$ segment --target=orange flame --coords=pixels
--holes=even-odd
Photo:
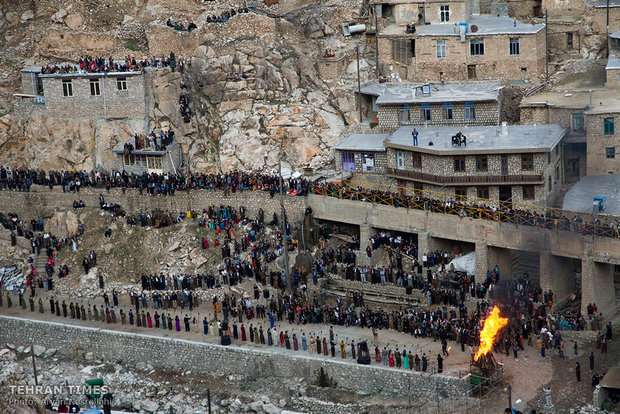
[[[478,350],[474,357],[474,361],[478,361],[479,358],[491,351],[494,342],[498,331],[508,323],[508,319],[499,316],[499,309],[496,305],[492,310],[487,318],[485,319],[483,328],[480,332],[480,345]]]

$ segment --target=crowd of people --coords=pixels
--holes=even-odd
[[[66,74],[89,73],[97,73],[120,72],[137,71],[149,67],[157,68],[170,67],[174,70],[177,65],[175,55],[171,52],[169,56],[161,59],[154,57],[140,60],[130,55],[124,57],[123,60],[114,60],[111,56],[107,59],[100,57],[95,57],[87,56],[79,58],[76,65],[69,64],[61,65],[47,65],[41,67],[41,74]]]
[[[170,129],[166,131],[161,130],[157,135],[154,130],[146,136],[142,136],[139,134],[134,134],[133,142],[129,141],[124,144],[124,154],[128,155],[132,154],[134,150],[138,150],[142,151],[146,150],[159,151],[165,151],[168,145],[172,144],[175,135],[174,130]]]
[[[187,27],[182,23],[176,22],[172,22],[170,18],[166,21],[166,25],[178,31],[185,31],[190,32],[195,29],[197,29],[197,25],[193,22],[190,22],[187,26]]]
[[[248,7],[238,7],[240,8],[227,10],[223,12],[219,15],[211,15],[207,16],[206,23],[225,23],[236,15],[241,14],[249,13]]]
[[[587,222],[582,215],[576,214],[570,217],[546,210],[544,214],[533,211],[513,208],[512,204],[503,202],[501,206],[476,203],[468,204],[462,201],[433,199],[420,194],[408,195],[368,189],[358,187],[352,188],[335,184],[290,177],[283,181],[283,191],[290,195],[298,195],[317,194],[327,196],[421,210],[491,221],[498,221],[552,230],[577,232],[581,234],[605,237],[620,238],[620,224],[615,224],[614,218],[607,219],[597,216],[587,217]],[[173,195],[175,190],[206,189],[223,190],[227,193],[246,190],[270,191],[272,196],[280,191],[277,175],[235,172],[212,174],[193,174],[181,175],[148,173],[140,174],[130,174],[125,171],[114,171],[103,173],[96,171],[49,171],[25,170],[0,167],[0,188],[23,191],[28,191],[32,184],[52,186],[70,184],[71,191],[78,190],[80,186],[104,187],[108,190],[113,187],[147,189],[149,194],[158,195]]]
[[[502,203],[498,205],[484,204],[479,202],[469,204],[462,201],[433,199],[424,195],[420,192],[413,195],[400,194],[387,191],[373,190],[361,187],[350,187],[338,185],[331,183],[312,183],[310,193],[339,198],[368,202],[412,209],[422,210],[437,213],[455,215],[491,221],[498,221],[553,230],[577,232],[586,235],[593,235],[604,237],[620,238],[620,224],[615,223],[615,218],[606,219],[598,216],[591,217],[591,221],[584,221],[583,215],[575,214],[571,218],[546,209],[544,213],[516,208],[512,203]]]

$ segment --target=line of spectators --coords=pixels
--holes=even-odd
[[[241,8],[227,10],[220,14],[219,16],[215,15],[211,15],[207,16],[207,23],[225,23],[233,17],[238,14],[244,14],[249,12],[249,9],[246,7],[239,7]]]
[[[368,202],[406,208],[484,220],[505,222],[520,225],[560,231],[571,231],[586,235],[594,235],[602,237],[620,238],[620,224],[615,217],[603,218],[593,215],[588,222],[583,219],[589,216],[576,214],[571,218],[546,209],[544,213],[520,209],[514,209],[512,204],[503,202],[501,206],[478,203],[468,204],[462,201],[433,199],[419,194],[409,195],[366,189],[361,187],[351,188],[334,184],[291,177],[283,180],[283,190],[286,194],[302,196],[309,194],[315,194],[344,199]],[[140,175],[117,171],[102,173],[98,171],[56,171],[14,170],[0,166],[0,189],[7,190],[29,191],[31,185],[36,184],[49,186],[62,185],[65,191],[78,191],[81,186],[96,187],[104,187],[108,190],[113,187],[128,188],[135,188],[153,195],[174,195],[174,191],[196,189],[224,190],[226,195],[244,190],[269,191],[272,197],[279,192],[279,181],[276,175],[237,172],[210,174],[168,174],[144,173]]]
[[[185,31],[190,32],[195,29],[197,29],[197,25],[193,22],[190,22],[187,26],[187,27],[182,23],[176,22],[172,22],[169,18],[166,22],[166,26],[173,28],[178,31]]]
[[[78,59],[77,65],[49,65],[41,67],[41,74],[66,74],[89,73],[100,73],[117,72],[138,71],[148,67],[153,67],[157,68],[170,67],[174,70],[177,65],[175,55],[172,51],[169,56],[159,59],[154,56],[150,58],[141,60],[129,55],[125,56],[122,61],[115,60],[110,56],[107,60],[102,57],[96,57],[86,56]]]

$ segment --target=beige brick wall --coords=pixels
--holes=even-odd
[[[602,175],[610,173],[616,174],[620,174],[620,164],[619,160],[620,154],[620,114],[616,113],[600,114],[586,115],[587,141],[587,175]],[[604,135],[604,118],[614,118],[614,135]],[[606,153],[606,148],[615,148],[616,153],[615,158],[607,158]]]
[[[37,73],[29,72],[21,72],[21,93],[24,94],[35,95],[39,93],[37,85]]]
[[[609,88],[616,88],[620,87],[620,69],[612,69],[610,70],[606,70],[606,79],[607,85],[605,85]]]
[[[587,0],[542,0],[542,11],[547,10],[550,19],[571,17],[576,18],[583,17],[586,11]]]
[[[452,24],[467,20],[469,13],[467,6],[467,2],[455,2],[448,1],[444,2],[430,2],[425,4],[425,20],[434,24],[442,23],[440,17],[440,6],[449,6],[450,13],[449,20],[446,24]]]
[[[475,120],[464,120],[464,103],[452,103],[453,120],[445,120],[443,114],[443,103],[431,104],[431,122],[423,121],[421,117],[421,104],[410,104],[410,122],[399,122],[399,111],[400,105],[381,105],[378,112],[379,126],[390,129],[396,129],[401,126],[408,125],[475,125],[490,126],[499,124],[499,103],[496,100],[487,102],[475,102]]]
[[[132,118],[145,119],[146,113],[144,75],[127,75],[118,76],[111,74],[107,76],[100,76],[96,77],[88,76],[79,76],[43,78],[43,83],[46,109],[50,115],[57,117],[86,118],[94,119],[103,117],[112,118]],[[73,96],[63,96],[63,79],[70,79],[72,83]],[[100,96],[91,96],[90,80],[99,80]],[[117,87],[117,77],[123,77],[127,80],[127,91],[119,91]]]
[[[494,79],[501,78],[504,82],[515,80],[535,79],[545,74],[544,29],[535,34],[521,35],[504,35],[480,36],[484,41],[484,56],[471,56],[469,40],[473,37],[468,35],[466,43],[461,43],[459,36],[422,36],[410,35],[403,38],[416,38],[416,55],[408,66],[407,75],[408,80],[423,81],[456,80],[468,80],[468,65],[476,65],[476,79]],[[380,36],[379,41],[380,57],[383,67],[391,65],[400,66],[392,58],[392,37]],[[520,55],[510,55],[509,38],[519,38]],[[437,40],[444,40],[446,44],[446,58],[437,58],[436,51]]]

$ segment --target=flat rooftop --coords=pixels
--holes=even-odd
[[[382,143],[388,138],[389,134],[350,134],[335,145],[334,149],[344,151],[361,151],[384,152],[387,150]]]
[[[472,37],[503,34],[534,34],[539,32],[545,28],[545,24],[531,24],[518,21],[507,16],[485,15],[478,15],[467,18],[468,30],[465,37]],[[416,26],[418,36],[460,36],[459,29],[459,22],[449,24],[439,23],[432,23],[428,25]],[[473,25],[477,26],[477,30],[474,34],[471,29]]]
[[[410,150],[415,148],[417,151],[442,155],[462,155],[504,153],[511,152],[515,153],[546,152],[551,151],[561,140],[566,134],[567,130],[556,124],[532,125],[510,125],[506,127],[507,133],[502,135],[502,126],[443,126],[415,127],[418,133],[418,146],[414,147],[412,140],[412,132],[414,127],[401,127],[392,134],[384,144],[389,147],[401,148]],[[453,146],[450,139],[459,132],[466,136],[467,146]],[[432,141],[433,145],[429,145]]]
[[[414,83],[408,84],[391,82],[385,83],[374,83],[366,85],[360,90],[362,94],[377,96],[377,105],[411,104],[420,103],[467,102],[484,101],[497,101],[502,88],[501,81],[495,82],[458,82],[430,83],[430,89],[430,94],[416,94],[416,89],[428,84],[428,83]]]
[[[142,150],[134,150],[130,153],[133,155],[143,155],[162,156],[166,154],[179,144],[177,141],[173,141],[170,145],[167,146],[165,150],[161,151],[152,150],[150,147]],[[118,146],[111,151],[117,154],[124,154],[124,146],[127,142],[133,145],[135,139],[131,138]]]
[[[615,69],[620,69],[620,59],[618,56],[614,55],[609,55],[607,64],[605,68],[606,70]],[[620,33],[620,32],[616,32],[616,33]]]
[[[620,175],[600,175],[598,176],[585,176],[572,187],[565,195],[562,208],[567,210],[592,213],[593,203],[595,196],[605,196],[604,205],[605,209],[601,214],[620,216]]]
[[[598,8],[606,8],[607,6],[607,0],[592,0],[587,3],[587,7]],[[620,0],[609,0],[609,7],[611,8],[620,7]]]

